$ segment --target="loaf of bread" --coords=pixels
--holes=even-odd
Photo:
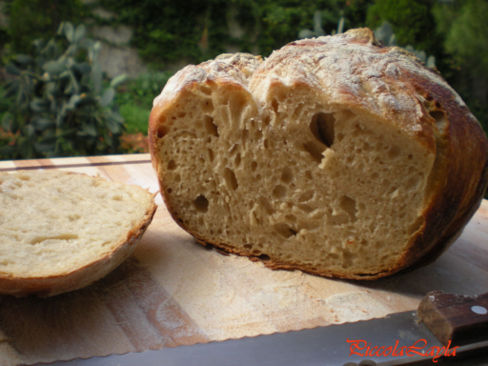
[[[30,294],[49,296],[81,288],[103,277],[128,257],[135,248],[135,242],[143,233],[151,221],[156,208],[152,194],[137,186],[125,185],[82,174],[50,170],[52,171],[25,171],[12,173],[0,172],[0,293],[20,296]]]
[[[260,259],[271,268],[298,269],[319,275],[353,279],[376,279],[433,260],[453,241],[478,207],[488,181],[488,141],[479,123],[456,92],[436,72],[426,68],[414,56],[399,48],[378,46],[370,29],[355,29],[342,34],[293,42],[274,52],[266,60],[247,54],[225,54],[196,66],[190,64],[174,75],[154,102],[149,123],[150,150],[164,200],[174,219],[200,242],[211,244],[226,251]]]

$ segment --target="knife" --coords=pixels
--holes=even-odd
[[[141,365],[148,366],[230,366],[251,365],[274,366],[280,365],[321,366],[426,365],[488,365],[488,293],[473,297],[443,293],[438,290],[428,293],[421,301],[417,310],[392,314],[383,318],[319,327],[311,329],[199,344],[141,352],[56,362],[48,365],[115,366]]]

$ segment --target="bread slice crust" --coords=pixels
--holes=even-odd
[[[149,139],[153,164],[160,179],[161,193],[170,213],[178,224],[193,235],[201,244],[210,244],[228,252],[260,259],[270,268],[298,269],[318,275],[351,279],[374,279],[390,275],[404,269],[429,263],[437,258],[460,233],[479,205],[488,184],[488,142],[480,125],[454,90],[435,72],[424,67],[416,58],[400,48],[380,47],[369,29],[355,29],[340,35],[293,42],[274,53],[266,60],[245,54],[224,55],[196,66],[190,65],[179,72],[170,80],[160,96],[155,99],[149,122]],[[176,117],[188,104],[211,91],[223,95],[232,95],[253,112],[247,112],[260,122],[271,119],[272,131],[278,130],[283,100],[306,93],[309,99],[326,106],[336,116],[351,112],[355,116],[382,126],[411,142],[409,148],[423,152],[427,166],[419,192],[420,211],[412,224],[412,231],[394,260],[384,264],[379,258],[377,268],[340,268],[287,260],[251,246],[230,241],[223,235],[209,235],[200,230],[201,225],[188,221],[185,208],[177,198],[169,179],[168,160],[173,156],[166,142],[178,128],[191,133],[191,127],[181,127],[188,119]],[[193,153],[195,158],[202,154],[202,149]],[[230,179],[235,185],[242,177]],[[243,127],[231,125],[230,129],[237,130]]]
[[[43,180],[59,186],[48,187],[48,190],[58,189],[58,193],[48,195],[57,199],[60,203],[52,202],[53,209],[65,202],[79,199],[81,195],[91,195],[89,186],[102,187],[97,193],[114,194],[113,198],[105,197],[87,198],[92,200],[94,214],[99,209],[113,199],[123,202],[131,201],[132,207],[140,206],[141,213],[132,215],[133,222],[125,222],[130,228],[122,234],[123,229],[119,230],[122,235],[114,242],[105,242],[101,244],[93,243],[97,253],[77,262],[72,265],[62,266],[58,270],[57,265],[67,261],[66,253],[61,257],[56,257],[55,261],[35,264],[24,273],[25,269],[20,271],[7,268],[0,271],[0,293],[17,296],[36,295],[42,297],[51,296],[79,289],[87,286],[108,274],[130,256],[136,247],[137,241],[143,234],[151,222],[157,207],[154,201],[154,195],[139,187],[110,182],[100,177],[94,177],[78,173],[59,171],[39,171],[27,172],[20,171],[13,173],[0,173],[0,194],[5,196],[4,202],[16,202],[25,212],[25,220],[34,219],[36,214],[41,222],[43,212],[27,213],[40,207],[31,201],[31,208],[28,201],[21,198],[19,194],[26,191],[17,191],[14,185],[19,185],[19,181],[35,181],[36,187],[30,187],[31,192],[34,189],[39,193],[30,192],[34,195],[42,196]],[[39,231],[31,232],[27,221],[25,227],[19,231],[20,240],[26,240],[23,236],[40,238],[32,240],[31,253],[27,253],[27,259],[35,255],[35,246],[44,241],[49,241],[50,227],[44,232]],[[75,208],[75,212],[70,212],[75,218],[93,226],[90,230],[96,234],[97,230],[103,230],[107,220],[100,219],[97,223],[89,217],[83,217],[83,213]],[[74,235],[82,237],[83,226],[78,227],[73,222],[73,228],[61,229],[59,242],[50,245],[63,246],[62,240],[70,241],[69,235],[63,232],[68,231]],[[82,247],[76,247],[70,252],[70,256],[75,257],[86,249]],[[68,189],[62,186],[72,179],[79,185]],[[130,194],[135,191],[134,196],[142,200],[138,203],[136,198],[121,198],[117,195]],[[9,230],[19,230],[19,228],[3,227],[7,230],[4,239],[9,238]],[[15,254],[17,250],[15,243],[12,242],[11,253]],[[10,259],[15,263],[23,265],[22,260],[18,259]],[[108,245],[107,249],[101,250],[96,246]],[[85,240],[85,244],[91,245],[90,240]],[[15,200],[9,199],[8,195],[13,195]],[[3,183],[10,184],[10,187],[3,185]],[[56,225],[55,219],[51,224]],[[52,214],[56,210],[47,212]],[[58,229],[54,227],[54,233]],[[47,251],[50,246],[46,245]]]

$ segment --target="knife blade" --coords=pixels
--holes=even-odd
[[[49,365],[116,366],[140,365],[151,366],[228,366],[253,365],[274,366],[278,365],[323,366],[419,365],[424,364],[488,365],[488,293],[475,297],[455,295],[434,291],[423,298],[417,310],[392,314],[381,318],[267,335],[185,346],[118,355],[55,362]],[[477,352],[475,363],[466,363],[465,356],[473,353]]]

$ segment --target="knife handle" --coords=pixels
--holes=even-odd
[[[467,296],[444,293],[440,291],[431,291],[421,301],[417,313],[418,319],[426,325],[426,326],[440,342],[447,346],[451,341],[451,345],[462,345],[481,341],[488,340],[488,293],[472,297]]]

